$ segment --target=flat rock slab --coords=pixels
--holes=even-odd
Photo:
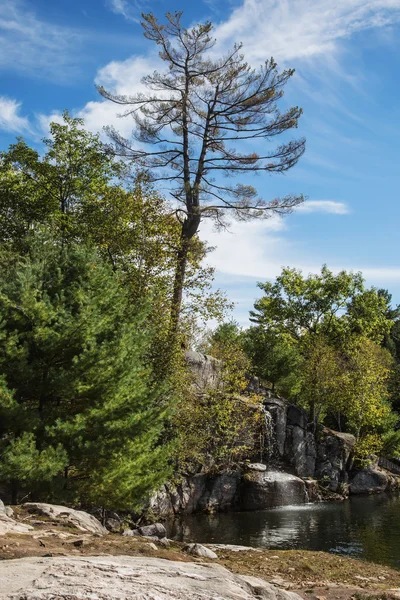
[[[120,556],[116,557],[109,556],[101,557],[87,557],[27,558],[0,562],[0,600],[195,600],[301,600],[297,594],[281,590],[262,580],[252,577],[235,575],[220,565],[177,562],[154,558]]]
[[[7,516],[5,512],[0,512],[0,536],[8,534],[8,533],[25,534],[33,531],[33,527],[24,523],[20,523],[11,518]]]
[[[30,513],[47,517],[55,521],[69,524],[83,531],[101,535],[107,535],[108,531],[94,516],[82,511],[63,506],[44,503],[25,503],[22,507]]]

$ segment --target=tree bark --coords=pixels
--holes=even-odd
[[[200,214],[193,213],[185,219],[182,225],[181,237],[180,242],[180,247],[177,254],[177,261],[174,280],[171,314],[171,322],[170,331],[172,336],[175,337],[177,333],[179,324],[179,319],[182,305],[183,291],[189,252],[191,239],[196,235],[200,222]]]
[[[182,240],[182,244],[177,255],[177,262],[174,281],[173,294],[171,312],[171,334],[175,337],[178,329],[180,313],[182,304],[183,292],[189,249],[189,240]]]

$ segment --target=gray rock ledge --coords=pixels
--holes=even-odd
[[[220,565],[177,562],[154,558],[118,556],[26,558],[0,562],[0,600],[87,600],[209,600],[213,598],[221,600],[301,600],[297,594],[280,589],[258,578],[235,575]]]

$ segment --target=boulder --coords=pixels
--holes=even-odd
[[[30,513],[35,514],[49,518],[54,521],[70,525],[75,527],[82,531],[103,535],[108,534],[108,530],[93,516],[83,511],[76,510],[68,507],[43,503],[25,503],[22,507]]]
[[[10,533],[15,534],[13,533],[20,534],[26,534],[32,531],[33,527],[24,523],[20,523],[6,515],[5,511],[0,511],[0,536]]]
[[[221,365],[221,361],[210,356],[194,351],[187,351],[185,354],[186,361],[193,375],[195,389],[200,392],[204,392],[208,389],[217,389],[222,383],[221,378],[222,370]]]
[[[258,578],[233,574],[221,565],[171,561],[148,557],[108,556],[97,556],[81,557],[71,557],[27,558],[0,562],[0,600],[14,600],[19,597],[28,600],[42,600],[53,598],[60,600],[109,600],[113,598],[120,600],[139,600],[161,598],[165,600],[209,600],[213,598],[221,600],[292,600],[301,600],[297,594],[280,589]]]
[[[138,530],[141,536],[146,536],[159,538],[163,538],[166,537],[166,530],[163,524],[159,523],[155,523],[147,526],[139,527]]]
[[[154,515],[161,516],[172,516],[174,513],[174,508],[171,500],[171,496],[167,485],[163,485],[160,489],[152,495],[149,501],[148,508]]]
[[[337,432],[324,427],[317,448],[317,455],[315,477],[328,487],[331,491],[337,492],[341,483],[348,483],[348,471],[350,470],[352,461],[352,455],[355,443],[355,437],[350,434]]]
[[[224,550],[232,552],[262,552],[263,550],[264,549],[247,546],[227,544],[212,544],[208,546],[213,550],[219,550],[223,551]]]
[[[125,529],[122,533],[123,536],[126,537],[133,537],[140,536],[140,533],[138,529]]]
[[[389,480],[387,474],[383,471],[369,466],[357,472],[350,480],[349,488],[350,494],[367,494],[384,492],[387,489]]]
[[[5,512],[5,506],[2,500],[0,498],[0,513],[3,512]]]
[[[206,558],[211,559],[216,559],[218,558],[217,554],[205,546],[197,543],[192,543],[184,546],[184,551],[194,556]]]
[[[277,471],[267,471],[265,472],[253,471],[244,475],[241,493],[240,502],[242,510],[257,510],[284,505],[301,504],[308,501],[305,484],[303,480],[291,474]]]
[[[120,520],[112,517],[108,517],[106,521],[106,525],[108,530],[114,532],[119,532],[122,524]]]

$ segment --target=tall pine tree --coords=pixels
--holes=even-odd
[[[146,309],[134,313],[117,274],[89,246],[60,243],[46,234],[37,234],[29,239],[29,252],[23,256],[0,256],[0,450],[0,480],[12,484],[16,501],[18,489],[35,497],[56,497],[61,485],[63,498],[115,508],[136,508],[151,490],[164,481],[168,473],[167,448],[158,443],[168,409],[168,392],[155,380],[144,358],[152,336],[146,321]]]

